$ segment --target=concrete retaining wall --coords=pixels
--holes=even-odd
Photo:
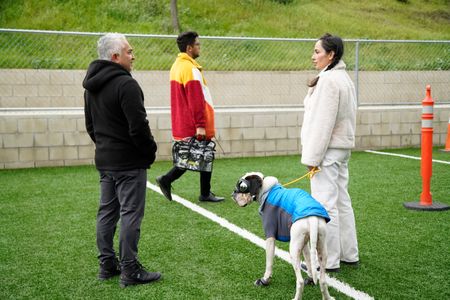
[[[29,109],[17,110],[0,110],[0,168],[23,168],[47,166],[57,166],[93,164],[94,147],[85,130],[83,109],[49,110]],[[303,116],[302,108],[273,107],[269,108],[230,108],[217,108],[216,120],[217,136],[225,154],[222,153],[219,146],[217,153],[219,157],[265,156],[274,155],[297,154],[301,151],[299,138]],[[356,143],[357,149],[375,149],[420,146],[421,106],[378,106],[376,107],[362,107],[358,110],[357,119]],[[151,128],[158,143],[158,160],[170,160],[171,144],[170,113],[168,109],[154,109],[147,109]],[[437,105],[435,109],[434,132],[434,145],[441,145],[445,143],[448,121],[450,114],[450,105]]]
[[[316,75],[315,71],[293,72],[224,72],[206,71],[205,76],[207,80],[216,106],[253,105],[302,105],[307,89],[306,83]],[[0,70],[0,107],[83,107],[83,91],[81,84],[86,72],[82,70],[15,70]],[[359,103],[363,105],[370,104],[391,104],[396,103],[419,104],[424,97],[426,84],[431,84],[433,99],[438,103],[450,103],[450,71],[402,71],[376,72],[360,71],[359,76]],[[145,105],[149,107],[168,107],[170,104],[169,71],[137,71],[132,74],[141,85],[145,96]],[[349,72],[354,81],[355,72]]]
[[[93,160],[94,147],[85,131],[83,109],[83,91],[81,84],[85,74],[84,70],[15,70],[0,70],[0,168],[13,168],[91,164]],[[218,157],[258,156],[296,154],[301,151],[299,137],[303,117],[302,102],[307,90],[306,83],[316,75],[315,71],[299,72],[205,72],[216,107],[217,136],[225,153],[218,147]],[[435,101],[434,144],[441,145],[445,143],[448,119],[450,114],[450,104],[439,104],[443,102],[450,103],[450,71],[430,71],[422,72],[409,71],[405,72],[359,72],[359,85],[360,105],[358,113],[356,139],[357,149],[375,149],[420,146],[421,106],[399,106],[387,105],[397,102],[420,104],[425,92],[425,84],[432,84],[432,96]],[[132,73],[143,89],[151,127],[159,146],[158,160],[170,160],[171,138],[169,103],[169,75],[167,71],[141,71]],[[366,106],[374,102],[377,106]]]

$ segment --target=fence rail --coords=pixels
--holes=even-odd
[[[261,104],[300,105],[305,94],[307,78],[312,79],[315,74],[310,61],[315,39],[238,37],[201,36],[202,54],[199,61],[212,76],[212,92],[222,105],[245,104]],[[415,104],[423,97],[425,84],[431,84],[433,88],[433,97],[441,103],[450,103],[450,41],[344,39],[345,45],[345,60],[349,72],[354,79],[357,90],[359,105],[396,104]],[[0,29],[0,69],[63,70],[85,70],[90,62],[97,57],[96,50],[96,41],[103,33],[5,29]],[[125,34],[134,48],[136,57],[135,71],[163,71],[160,76],[165,76],[178,52],[174,35],[134,34]],[[19,106],[14,104],[14,92],[8,92],[10,88],[2,88],[0,92],[2,99],[0,106]],[[2,90],[7,90],[6,95],[2,95]]]

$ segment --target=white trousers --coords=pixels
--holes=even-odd
[[[320,167],[321,171],[315,174],[311,180],[311,188],[312,196],[324,206],[330,217],[331,221],[327,223],[327,248],[328,256],[326,268],[340,268],[340,261],[351,262],[355,262],[359,260],[358,248],[355,224],[355,219],[350,197],[348,193],[348,182],[349,178],[348,169],[348,161],[351,154],[351,150],[341,149],[328,149],[324,159]]]

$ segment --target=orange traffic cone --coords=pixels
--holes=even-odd
[[[446,148],[442,149],[441,150],[446,152],[450,152],[450,116],[449,119],[447,132],[447,135],[445,147]]]

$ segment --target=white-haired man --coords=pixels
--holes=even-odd
[[[83,83],[84,89],[86,130],[95,144],[95,164],[100,176],[100,200],[97,218],[97,244],[99,252],[99,279],[104,280],[120,274],[120,286],[124,286],[148,283],[159,279],[162,275],[157,272],[147,272],[139,262],[137,257],[141,223],[144,213],[146,192],[147,170],[154,161],[157,148],[148,123],[142,90],[130,74],[134,59],[133,50],[124,35],[110,33],[100,38],[97,47],[99,58],[91,63]],[[120,264],[113,247],[113,240],[118,220],[120,219],[119,252]]]

